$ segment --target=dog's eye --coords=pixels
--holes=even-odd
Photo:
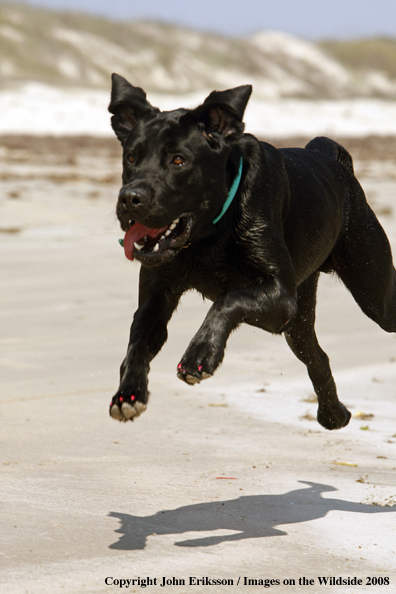
[[[134,163],[135,161],[135,159],[133,155],[129,155],[128,157],[128,161],[131,163]]]
[[[173,157],[172,162],[174,164],[179,166],[184,164],[185,163],[185,159],[181,155],[177,155]]]

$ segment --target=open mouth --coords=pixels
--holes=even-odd
[[[157,261],[162,261],[174,256],[181,248],[185,247],[188,239],[190,235],[193,221],[192,215],[184,214],[167,226],[156,229],[149,228],[138,222],[130,221],[130,226],[124,237],[123,244],[125,254],[128,259],[133,260],[134,258],[143,263],[147,263]]]

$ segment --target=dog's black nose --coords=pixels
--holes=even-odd
[[[124,205],[128,208],[135,207],[147,203],[149,196],[148,191],[142,187],[138,187],[134,188],[129,186],[122,188],[119,194],[119,202]]]

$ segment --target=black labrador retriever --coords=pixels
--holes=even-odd
[[[184,291],[195,289],[213,303],[201,327],[191,341],[177,368],[177,376],[190,385],[212,376],[222,361],[228,337],[239,324],[246,323],[276,334],[284,333],[288,344],[297,357],[306,365],[318,399],[317,421],[327,429],[338,429],[347,425],[351,415],[338,398],[327,356],[318,344],[314,328],[317,284],[320,272],[335,272],[343,281],[364,313],[388,332],[396,331],[396,278],[389,242],[354,175],[351,156],[341,145],[327,138],[315,138],[304,148],[277,149],[244,132],[243,115],[252,90],[251,86],[243,86],[221,92],[213,91],[198,108],[162,112],[149,103],[143,90],[133,86],[119,75],[113,75],[111,100],[112,126],[123,147],[123,185],[117,202],[117,216],[125,233],[124,248],[126,257],[140,261],[139,306],[134,316],[126,357],[121,366],[120,386],[110,405],[110,416],[120,421],[133,420],[147,408],[149,364],[167,340],[167,325]]]

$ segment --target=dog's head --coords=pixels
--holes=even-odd
[[[143,265],[156,265],[167,261],[175,256],[187,244],[207,236],[215,230],[212,222],[221,210],[237,169],[237,159],[230,157],[231,152],[243,133],[244,127],[242,120],[252,89],[249,85],[221,92],[213,91],[198,108],[192,110],[182,109],[166,112],[162,112],[149,103],[143,90],[133,86],[121,76],[114,74],[112,78],[112,91],[109,111],[114,115],[111,119],[113,129],[123,148],[123,186],[120,192],[117,205],[117,216],[123,229],[126,233],[124,241],[125,254],[130,259],[137,258]]]

